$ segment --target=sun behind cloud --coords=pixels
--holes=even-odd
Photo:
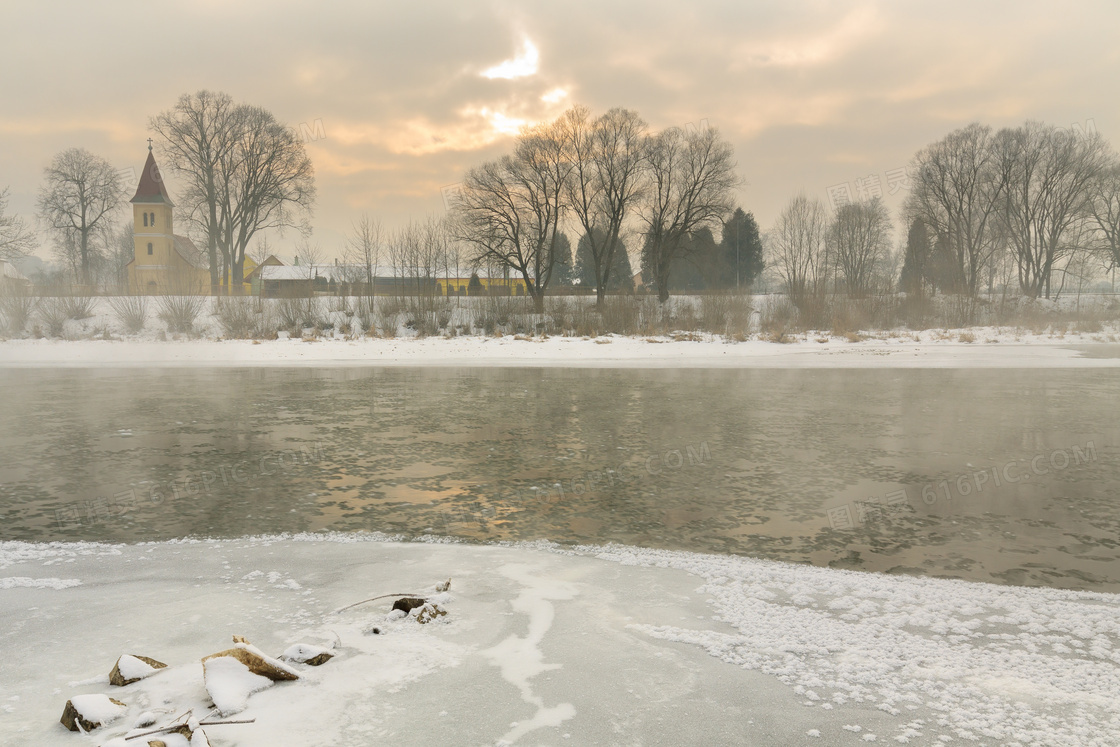
[[[509,60],[504,61],[483,71],[481,76],[490,79],[516,79],[536,74],[538,70],[539,54],[537,46],[526,36],[523,40],[520,54]]]

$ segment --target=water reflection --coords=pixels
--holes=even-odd
[[[1117,430],[1118,386],[1111,371],[923,370],[794,370],[302,369],[3,371],[1,498],[3,539],[153,540],[190,535],[222,536],[331,529],[448,534],[478,540],[546,538],[563,542],[610,542],[745,554],[824,565],[1077,588],[1120,590]],[[1087,458],[1038,475],[1030,471],[1031,460],[1076,448]],[[1028,477],[1015,482],[978,479],[1010,464]]]

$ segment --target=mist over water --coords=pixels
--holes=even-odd
[[[1120,591],[1120,428],[1116,419],[1120,388],[1111,370],[910,370],[324,369],[7,370],[0,373],[3,393],[0,480],[3,499],[1,539],[143,541],[174,538],[331,530],[446,535],[473,541],[548,539],[562,543],[609,542],[707,552],[729,552],[819,565],[1072,588]]]

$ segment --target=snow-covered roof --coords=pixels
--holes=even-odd
[[[366,269],[364,265],[348,264],[323,264],[319,265],[264,266],[255,271],[262,280],[307,280],[313,278],[324,278],[329,281],[346,282],[350,281],[361,282],[366,276]],[[473,272],[477,273],[480,279],[503,279],[506,274],[501,271],[489,272],[485,267],[472,271],[468,266],[461,267],[457,274],[454,268],[433,270],[430,275],[425,268],[410,268],[404,269],[387,265],[379,265],[372,268],[375,278],[379,280],[392,280],[402,278],[427,277],[434,281],[450,279],[468,280]],[[510,272],[510,279],[519,279],[519,274]]]
[[[259,267],[256,272],[259,277],[264,280],[307,280],[316,276],[313,270],[317,269],[310,266],[293,266],[268,265]]]
[[[28,279],[9,261],[0,259],[0,276],[11,280],[22,281],[27,281]]]

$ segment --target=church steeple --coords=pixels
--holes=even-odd
[[[149,138],[149,152],[141,174],[136,193],[132,199],[131,203],[162,203],[173,206],[152,151],[152,144]]]

